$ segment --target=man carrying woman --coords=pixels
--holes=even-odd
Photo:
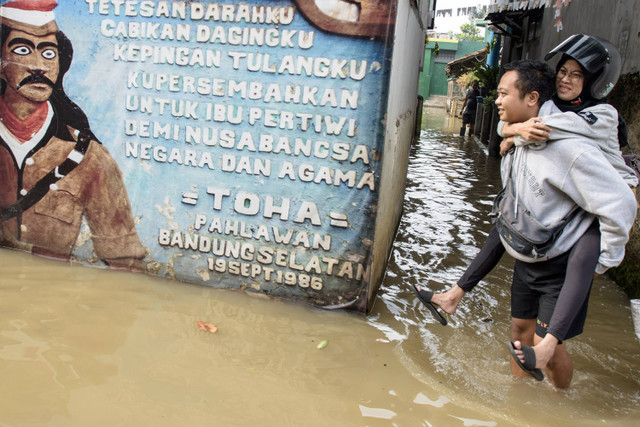
[[[557,213],[575,203],[582,211],[571,221],[547,257],[536,262],[522,258],[516,262],[512,292],[512,337],[515,342],[509,344],[513,356],[512,371],[516,376],[522,373],[521,368],[541,381],[543,367],[556,387],[569,387],[573,370],[571,360],[562,341],[582,333],[593,275],[600,274],[621,262],[629,231],[636,213],[635,199],[628,186],[637,186],[637,180],[631,169],[624,165],[619,149],[617,112],[603,100],[617,79],[620,70],[618,52],[607,42],[590,36],[574,35],[550,52],[546,60],[558,52],[564,52],[556,70],[554,102],[546,102],[532,115],[533,110],[525,105],[531,94],[541,91],[530,89],[541,82],[543,72],[538,69],[536,82],[522,77],[532,70],[510,70],[502,78],[497,103],[501,120],[506,123],[500,128],[506,138],[501,147],[506,156],[503,162],[503,182],[512,177],[520,200],[548,224],[561,218]],[[455,286],[444,294],[433,294],[416,286],[419,298],[435,312],[435,304],[448,313],[453,313],[464,294],[472,289],[497,263],[508,246],[504,244],[494,226],[478,255]],[[514,99],[511,82],[517,90],[521,99]],[[513,153],[509,146],[514,141],[517,147]]]

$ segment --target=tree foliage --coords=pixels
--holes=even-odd
[[[472,23],[470,22],[468,23],[462,24],[460,28],[461,32],[454,35],[454,39],[455,38],[459,40],[470,41],[481,41],[485,39],[480,35],[480,29]]]
[[[479,81],[477,77],[475,75],[473,71],[469,71],[457,77],[456,83],[460,88],[463,91],[470,87],[471,85],[474,81],[478,82]]]
[[[485,63],[481,63],[476,65],[475,69],[473,71],[474,77],[479,81],[480,85],[485,87],[489,90],[497,88],[499,71],[499,66],[490,66]]]

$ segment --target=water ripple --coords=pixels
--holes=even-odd
[[[615,413],[623,416],[634,412],[640,395],[640,369],[637,358],[622,360],[609,351],[606,341],[612,339],[608,332],[594,343],[587,333],[571,342],[570,353],[575,354],[576,372],[573,391],[558,395],[548,383],[522,382],[514,380],[510,375],[509,358],[505,343],[510,338],[510,284],[513,261],[506,256],[493,272],[472,292],[464,298],[455,315],[449,316],[449,326],[443,328],[414,296],[410,285],[420,284],[434,291],[440,291],[451,288],[477,253],[491,228],[489,214],[494,196],[500,189],[499,160],[488,157],[486,149],[470,137],[461,138],[451,129],[428,129],[422,131],[419,140],[411,150],[403,215],[389,263],[389,269],[370,320],[373,325],[398,342],[397,353],[416,378],[431,385],[436,384],[449,396],[460,396],[462,400],[455,403],[483,408],[496,418],[518,423],[509,415],[516,408],[520,418],[534,409],[514,396],[520,396],[526,402],[537,402],[548,411],[550,417],[581,419],[597,418]],[[612,283],[603,279],[603,290],[620,292]],[[598,313],[589,316],[598,322]],[[589,382],[598,384],[598,392]]]

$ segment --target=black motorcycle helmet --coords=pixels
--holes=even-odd
[[[557,53],[560,52],[578,62],[593,78],[590,85],[590,96],[594,99],[599,100],[604,98],[610,93],[617,81],[620,75],[622,65],[620,56],[616,48],[610,42],[598,37],[578,34],[570,37],[550,51],[544,58],[547,61]]]

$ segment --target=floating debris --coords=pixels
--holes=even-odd
[[[321,349],[325,348],[328,344],[328,340],[324,340],[322,341],[317,345],[317,349]]]
[[[217,332],[217,327],[214,325],[210,323],[199,321],[197,321],[196,324],[199,328],[201,330],[206,332],[215,333]]]

